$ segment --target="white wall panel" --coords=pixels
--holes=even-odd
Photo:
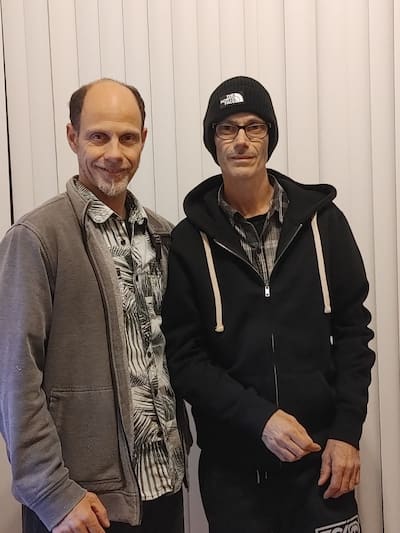
[[[398,286],[398,258],[396,252],[397,237],[396,232],[396,209],[394,95],[393,8],[393,3],[386,0],[371,0],[369,13],[370,29],[371,95],[371,114],[374,226],[376,302],[376,321],[378,333],[377,343],[378,351],[378,365],[380,392],[380,414],[382,459],[383,505],[385,532],[396,533],[400,520],[400,507],[397,502],[400,491],[400,464],[398,460],[400,445],[400,420],[397,415],[400,407],[399,374],[398,293],[394,288]]]
[[[9,144],[11,154],[20,154],[11,158],[11,170],[13,178],[12,184],[14,205],[14,214],[16,218],[32,208],[35,202],[32,161],[31,142],[32,135],[30,117],[30,102],[26,47],[24,5],[23,0],[2,0],[2,11],[4,47],[4,57],[6,73],[7,103],[8,119],[11,126],[9,130]]]
[[[202,120],[205,109],[200,109],[199,74],[199,56],[201,52],[198,45],[197,13],[195,0],[172,0],[172,8],[173,50],[175,94],[176,134],[178,197],[179,219],[184,216],[182,205],[185,194],[199,183],[203,178],[200,173],[202,162]],[[200,501],[197,474],[199,450],[195,444],[189,460],[189,470],[190,488],[188,496],[188,517],[190,532],[207,533],[208,527]]]
[[[69,148],[66,137],[66,125],[69,120],[68,115],[68,104],[70,96],[79,86],[75,7],[73,1],[53,0],[48,2],[49,16],[49,33],[51,56],[53,91],[54,119],[58,181],[58,190],[62,192],[65,188],[65,183],[77,170],[76,156]]]
[[[238,75],[242,75],[246,73],[245,55],[245,38],[243,21],[244,21],[244,0],[219,0],[219,13],[220,53],[221,75],[223,79]]]
[[[76,33],[79,77],[78,85],[83,85],[101,77],[100,37],[99,18],[98,0],[75,0]]]
[[[175,106],[173,60],[172,36],[171,6],[169,1],[161,0],[153,0],[148,4],[149,10],[149,34],[150,68],[152,95],[152,116],[155,184],[155,206],[157,210],[172,221],[177,221],[178,207],[178,191],[176,153]]]
[[[8,148],[7,127],[6,97],[5,90],[4,67],[0,67],[0,240],[9,226],[10,226],[11,220],[10,192],[9,181]],[[4,61],[3,52],[2,14],[0,8],[0,66],[2,66]]]
[[[3,22],[1,4],[0,7],[0,240],[11,223],[10,193],[9,182],[8,149],[6,101],[4,72],[3,63],[4,59],[3,54],[3,34],[2,30]],[[11,475],[10,468],[6,454],[4,443],[0,437],[0,517],[1,515],[0,531],[3,533],[7,532],[20,533],[21,529],[19,523],[20,507],[11,494]]]
[[[221,56],[220,52],[221,42],[219,27],[219,2],[214,0],[205,0],[197,3],[198,48],[199,56],[199,82],[200,104],[200,115],[202,121],[206,111],[208,100],[211,93],[222,80],[221,75]],[[214,162],[210,154],[203,145],[202,148],[202,157],[201,176],[204,177],[219,173],[219,168]]]
[[[346,136],[348,115],[347,110],[347,65],[346,61],[347,53],[346,44],[345,17],[346,13],[345,0],[334,2],[327,0],[322,0],[317,3],[318,25],[318,68],[319,100],[319,136],[320,158],[320,179],[324,182],[332,182],[333,176],[348,176],[348,144]],[[342,38],[338,39],[339,34]]]
[[[151,208],[155,209],[155,184],[153,138],[152,107],[150,69],[149,50],[149,32],[147,0],[137,0],[133,2],[129,0],[124,0],[123,5],[124,38],[125,52],[125,62],[126,82],[136,86],[144,99],[146,111],[146,124],[148,131],[146,143],[142,154],[140,166],[133,180],[131,187],[143,204]]]
[[[286,70],[287,123],[288,135],[288,172],[303,182],[314,183],[319,182],[318,104],[316,30],[316,11],[315,0],[290,0],[285,3]]]
[[[172,4],[173,8],[172,13],[174,67],[175,97],[176,131],[177,167],[178,189],[178,198],[179,218],[183,217],[182,205],[184,197],[203,178],[199,173],[201,162],[202,130],[199,87],[199,72],[196,6],[196,0],[173,0]]]
[[[24,1],[24,16],[26,23],[25,27],[27,80],[29,95],[29,114],[32,164],[32,177],[34,193],[34,206],[38,205],[58,192],[57,183],[57,167],[54,134],[54,116],[52,86],[51,54],[49,45],[47,0],[38,0],[34,2]],[[22,187],[26,177],[22,175]],[[9,95],[18,99],[17,95]]]
[[[258,37],[259,81],[264,84],[271,96],[277,117],[279,130],[279,141],[268,165],[285,173],[288,169],[288,161],[287,157],[288,151],[286,84],[286,70],[284,2],[273,0],[257,0],[257,26],[253,28]]]
[[[124,44],[124,28],[122,4],[122,0],[114,0],[111,2],[108,0],[98,0],[99,18],[100,58],[102,76],[124,81],[125,77]]]

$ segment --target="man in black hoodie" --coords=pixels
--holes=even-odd
[[[265,166],[278,140],[278,127],[270,96],[263,86],[254,79],[240,76],[224,81],[211,95],[204,120],[204,143],[221,169],[221,175],[210,177],[189,193],[184,202],[186,217],[173,232],[168,285],[164,301],[163,320],[171,379],[176,391],[192,405],[201,452],[199,474],[201,494],[211,533],[336,533],[361,531],[354,491],[360,480],[359,442],[366,411],[374,354],[367,346],[373,335],[369,328],[370,314],[363,305],[369,289],[362,260],[346,219],[333,202],[336,192],[330,185],[302,185]]]

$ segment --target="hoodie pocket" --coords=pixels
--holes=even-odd
[[[65,465],[69,470],[71,479],[83,484],[87,488],[100,485],[104,488],[115,488],[115,481],[120,485],[121,473],[114,395],[112,389],[90,390],[75,390],[53,389],[50,395],[49,410],[56,426],[61,443],[63,457]]]
[[[335,412],[335,393],[333,388],[327,381],[321,372],[316,371],[308,373],[290,373],[278,374],[278,388],[279,392],[280,408],[292,415],[310,431],[317,431],[330,425]]]

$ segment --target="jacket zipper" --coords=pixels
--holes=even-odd
[[[215,243],[233,255],[238,258],[250,267],[257,275],[262,281],[264,285],[264,293],[266,298],[269,298],[271,294],[270,283],[269,279],[266,284],[264,280],[260,275],[256,268],[248,261],[239,254],[230,248],[219,241],[215,239],[213,239]],[[281,259],[283,255],[296,237],[304,224],[299,224],[296,229],[292,236],[285,246],[282,250],[278,257],[276,258],[274,268]]]
[[[303,225],[304,224],[299,224],[296,229],[292,236],[285,246],[282,250],[278,257],[276,258],[274,266],[275,267],[276,265],[281,259],[283,255],[291,244],[301,229]]]
[[[242,257],[241,255],[215,239],[214,238],[215,243],[247,264],[252,270],[256,272],[257,276],[263,281],[264,285],[264,293],[266,298],[269,298],[271,293],[270,288],[270,280],[268,280],[266,284],[263,279],[253,265]],[[273,355],[273,365],[274,379],[275,395],[276,405],[279,409],[280,402],[279,401],[279,390],[278,373],[276,357],[275,346],[275,341],[274,332],[271,335],[271,347]],[[283,255],[287,250],[294,240],[304,224],[299,224],[291,237],[282,250],[278,257],[276,258],[274,266],[280,261]]]
[[[215,239],[214,238],[214,242],[222,248],[224,249],[233,255],[238,258],[251,268],[257,275],[259,279],[261,279],[264,285],[264,289],[265,297],[269,297],[270,295],[270,290],[269,281],[266,285],[264,281],[264,280],[260,275],[256,268],[248,261],[245,259],[239,254],[230,248]]]

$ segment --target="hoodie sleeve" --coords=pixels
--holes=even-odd
[[[367,410],[368,390],[371,380],[371,369],[375,360],[375,355],[368,345],[374,334],[369,327],[371,316],[364,304],[368,294],[369,287],[362,259],[348,222],[340,210],[334,207],[326,221],[323,241],[323,245],[328,255],[328,264],[330,292],[332,304],[332,322],[333,354],[336,373],[335,385],[336,393],[336,415],[329,437],[347,442],[358,447]]]
[[[0,245],[0,357],[1,364],[0,383],[0,430],[5,440],[13,478],[13,493],[16,499],[34,511],[51,531],[83,497],[86,491],[69,478],[69,473],[63,462],[60,443],[55,426],[48,410],[46,398],[42,385],[45,363],[46,341],[51,322],[52,298],[50,283],[51,274],[46,251],[35,234],[24,225],[16,225],[7,233]]]
[[[178,393],[195,408],[215,422],[225,424],[234,431],[240,432],[241,436],[247,439],[259,441],[264,427],[267,421],[277,409],[276,405],[261,397],[253,388],[246,388],[232,377],[212,359],[207,348],[207,333],[198,307],[199,289],[195,285],[193,271],[196,267],[199,248],[204,255],[198,231],[192,231],[185,235],[175,233],[173,235],[169,261],[167,290],[163,302],[163,329],[167,343],[167,356],[172,385]]]

